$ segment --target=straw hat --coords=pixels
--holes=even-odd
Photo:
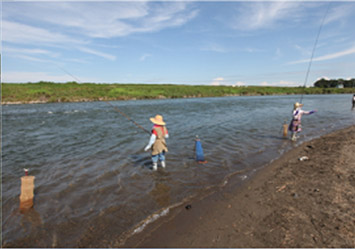
[[[154,117],[150,118],[150,121],[155,124],[160,125],[165,125],[165,121],[164,123],[163,118],[161,115],[157,115]]]
[[[303,106],[304,105],[298,102],[297,101],[294,105],[294,109],[296,109]]]

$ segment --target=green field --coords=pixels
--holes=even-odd
[[[226,86],[186,85],[160,84],[113,84],[77,83],[73,82],[65,83],[40,82],[38,83],[2,83],[2,104],[11,103],[56,102],[104,101],[113,100],[147,99],[170,98],[207,97],[234,96],[267,95],[304,94],[329,94],[354,93],[355,88],[317,88],[313,87],[309,88],[297,87],[279,87],[247,86],[240,87]]]

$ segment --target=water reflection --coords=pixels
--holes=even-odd
[[[24,230],[29,233],[32,230],[39,227],[43,226],[43,224],[44,224],[40,214],[34,209],[36,208],[30,208],[32,209],[25,210],[21,210],[20,213],[22,215],[21,220],[21,228],[22,226]]]

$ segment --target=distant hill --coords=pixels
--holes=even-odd
[[[355,88],[355,79],[346,80],[342,79],[332,79],[328,80],[323,78],[314,83],[314,87],[325,88],[343,88],[341,87],[348,88]]]

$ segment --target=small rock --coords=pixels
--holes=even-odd
[[[299,158],[299,161],[305,161],[310,159],[306,156],[303,156]]]

